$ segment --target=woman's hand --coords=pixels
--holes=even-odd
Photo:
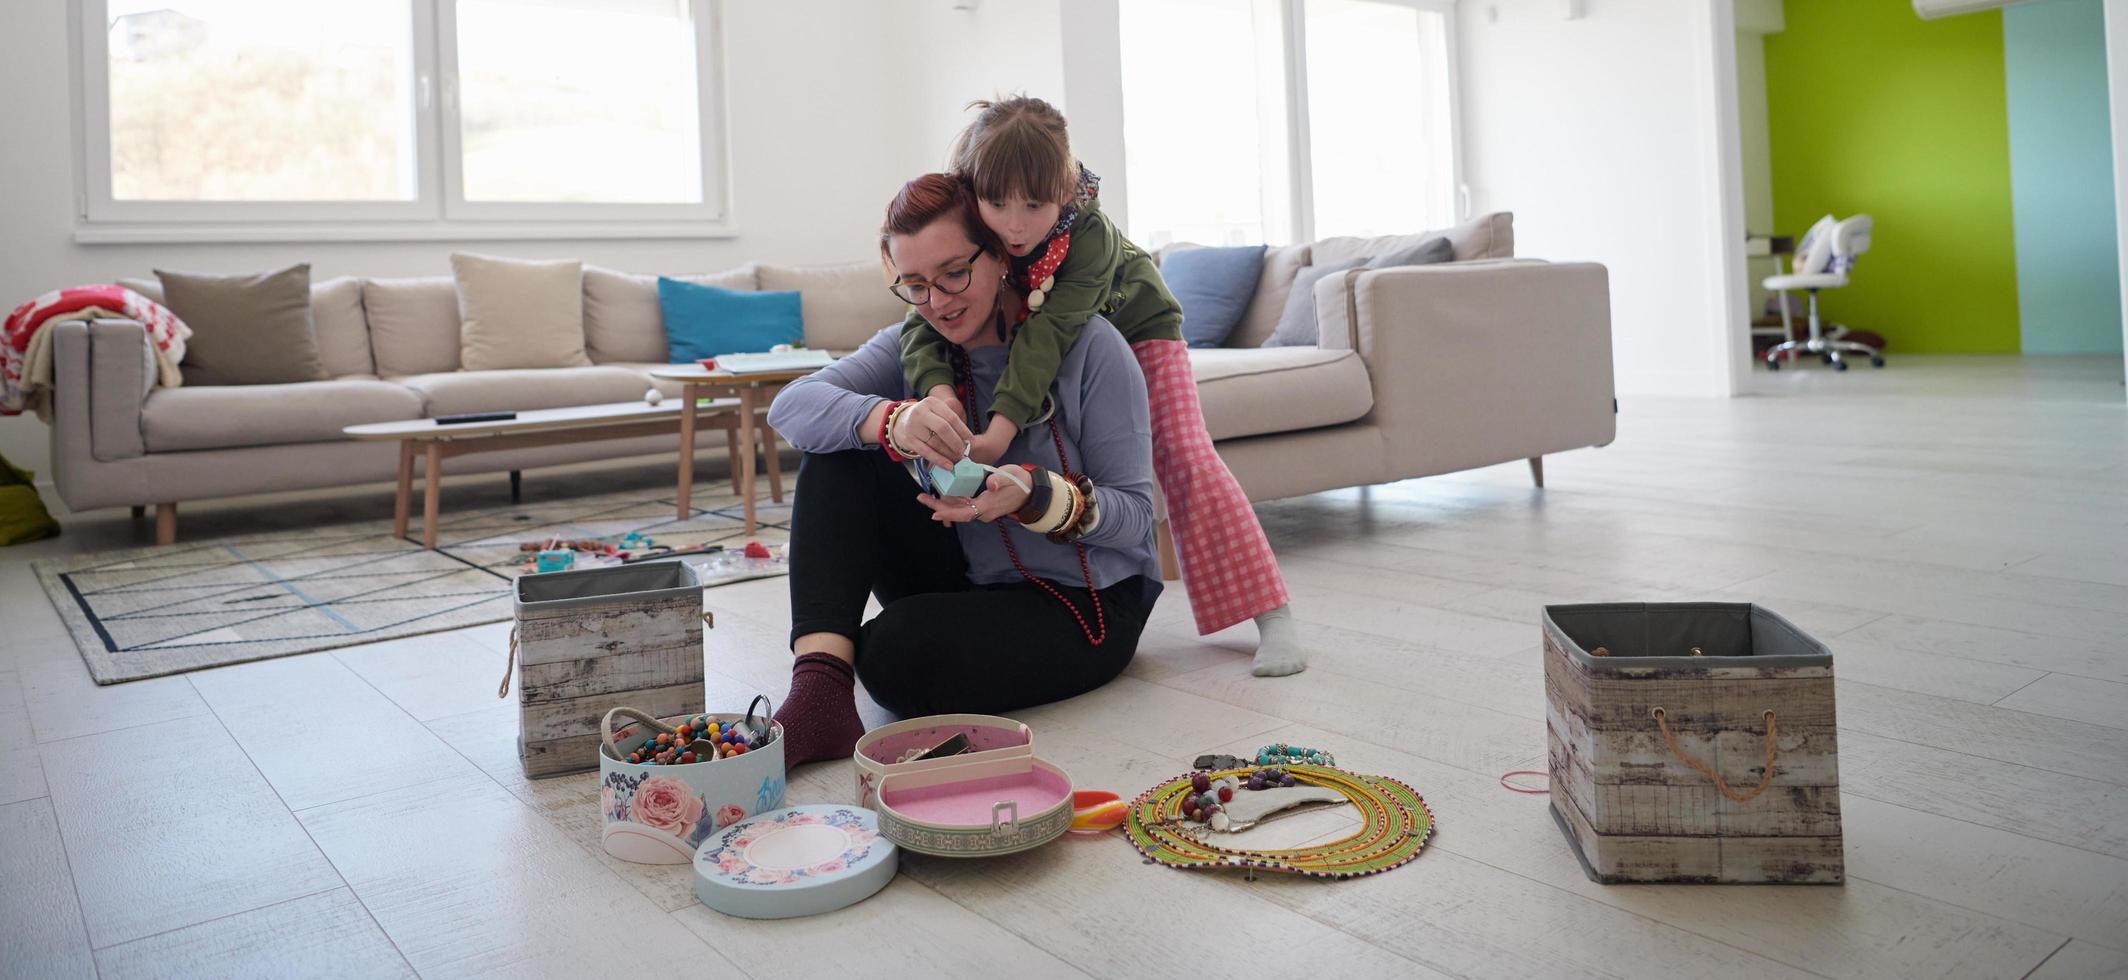
[[[985,489],[975,497],[943,497],[931,494],[920,494],[917,499],[933,511],[932,519],[950,528],[958,523],[973,521],[987,523],[1015,513],[1025,505],[1030,495],[1010,476],[994,473],[987,478]],[[1021,480],[1032,479],[1023,469],[1015,474]]]
[[[949,469],[957,462],[975,439],[950,398],[939,398],[935,394],[905,408],[896,419],[893,440],[896,445],[914,452],[928,463]]]

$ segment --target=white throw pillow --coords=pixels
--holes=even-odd
[[[461,366],[468,371],[525,368],[580,367],[592,364],[586,353],[583,320],[582,263],[576,260],[525,260],[457,253],[450,256],[459,298]]]

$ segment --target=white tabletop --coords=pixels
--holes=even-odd
[[[344,435],[357,440],[396,440],[410,438],[444,439],[620,425],[677,418],[681,415],[681,399],[674,396],[654,406],[642,401],[519,411],[515,419],[442,425],[431,419],[424,419],[364,424],[344,427]],[[716,399],[699,408],[698,412],[738,408],[737,399]]]

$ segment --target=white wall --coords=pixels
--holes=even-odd
[[[1060,14],[1058,0],[980,0],[973,10],[955,9],[950,0],[899,0],[898,28],[911,40],[909,63],[922,64],[925,74],[918,137],[931,155],[924,160],[930,169],[943,168],[951,141],[974,115],[963,108],[973,100],[1021,93],[1041,98],[1068,112],[1063,74]]]
[[[1763,31],[1755,28],[1760,22],[1747,23],[1744,16],[1750,5],[1739,2],[1736,38],[1736,70],[1745,228],[1755,235],[1775,234],[1773,193]],[[1748,260],[1749,311],[1754,313],[1763,308],[1767,291],[1759,284],[1774,272],[1775,262],[1771,256]]]
[[[631,271],[677,273],[719,270],[751,260],[822,264],[869,257],[884,204],[903,180],[939,165],[958,107],[976,94],[947,97],[944,90],[1018,83],[1002,51],[951,60],[952,70],[938,69],[937,49],[901,42],[952,34],[946,0],[808,0],[802,3],[732,2],[724,4],[734,216],[740,232],[734,239],[281,244],[77,245],[71,240],[75,165],[70,139],[68,3],[40,0],[0,8],[0,130],[11,135],[0,157],[0,311],[55,287],[147,274],[153,266],[209,272],[251,271],[307,260],[318,278],[349,274],[386,276],[448,273],[447,254],[461,248],[532,257],[571,257]],[[1048,88],[1061,90],[1055,0],[988,0],[975,17],[1002,24],[1028,7],[1048,14],[1006,35],[1049,40],[1050,49],[1029,59]],[[0,453],[49,480],[46,427],[32,417],[0,418]]]
[[[1730,346],[1743,331],[1740,250],[1726,247],[1725,165],[1735,165],[1733,93],[1733,47],[1717,37],[1733,31],[1727,0],[1588,0],[1580,17],[1567,20],[1569,5],[1550,0],[1461,0],[1458,5],[1465,170],[1476,211],[1511,210],[1516,214],[1517,254],[1554,260],[1593,260],[1609,267],[1617,387],[1624,394],[1724,395],[1733,390]]]

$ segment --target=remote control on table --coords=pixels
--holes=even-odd
[[[518,417],[515,411],[472,413],[438,416],[434,420],[437,425],[448,425],[513,420]]]

